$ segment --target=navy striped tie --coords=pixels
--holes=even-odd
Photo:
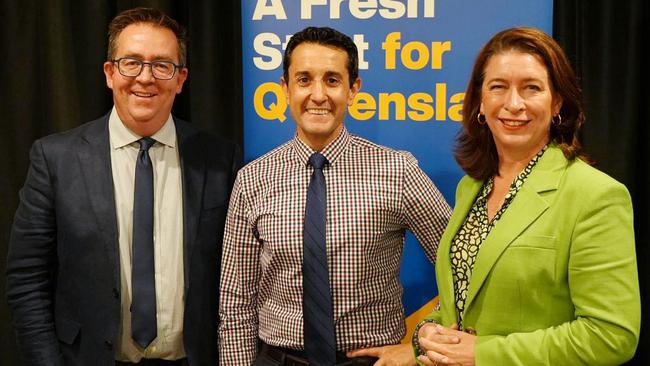
[[[308,189],[304,221],[303,244],[303,287],[304,345],[306,354],[311,366],[333,366],[336,362],[336,341],[333,317],[333,305],[329,281],[326,242],[326,183],[322,168],[328,162],[322,154],[316,152],[308,159],[314,169]]]
[[[145,348],[157,337],[156,298],[155,283],[153,226],[154,218],[154,196],[152,163],[148,151],[156,140],[146,137],[139,140],[140,148],[136,163],[133,216],[132,271],[132,294],[131,315],[132,337],[136,343]]]

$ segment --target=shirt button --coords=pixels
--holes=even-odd
[[[112,341],[108,340],[107,340],[104,342],[106,347],[108,350],[112,350],[113,349],[113,345]]]
[[[120,295],[119,290],[117,288],[113,288],[112,291],[114,298],[119,299]]]

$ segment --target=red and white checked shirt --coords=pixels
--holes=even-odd
[[[409,229],[415,234],[429,259],[434,262],[438,243],[451,213],[450,207],[411,154],[386,148],[352,135],[344,128],[342,133],[321,152],[329,162],[323,169],[327,187],[327,213],[326,236],[330,283],[333,298],[337,348],[342,351],[365,347],[399,343],[405,332],[399,268],[403,250],[405,230]],[[221,282],[219,345],[221,365],[252,365],[257,354],[257,337],[268,344],[291,349],[303,350],[302,275],[303,224],[307,190],[313,169],[307,162],[313,150],[296,138],[250,163],[239,172],[231,198],[224,236]]]

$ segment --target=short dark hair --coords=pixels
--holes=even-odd
[[[303,43],[312,43],[322,45],[335,47],[346,51],[348,59],[347,69],[348,71],[350,88],[358,78],[358,51],[356,45],[350,37],[334,29],[327,27],[308,27],[292,35],[284,53],[283,64],[283,74],[284,78],[288,83],[288,72],[291,61],[291,56],[294,49],[299,45]]]
[[[491,57],[512,50],[536,56],[543,64],[547,70],[552,92],[562,98],[562,104],[560,112],[561,124],[557,125],[551,123],[550,132],[551,140],[559,145],[567,159],[572,160],[577,157],[587,159],[581,152],[581,146],[577,137],[578,132],[585,119],[582,101],[582,93],[570,63],[564,52],[554,39],[539,29],[527,27],[518,27],[504,30],[493,36],[481,49],[476,59],[466,91],[463,108],[463,127],[456,141],[455,154],[456,160],[466,173],[476,179],[483,180],[498,174],[498,157],[493,137],[487,125],[478,123],[477,118],[480,109],[482,85],[484,80],[486,66]]]
[[[187,40],[187,34],[185,29],[178,23],[159,9],[139,7],[124,11],[116,16],[110,23],[108,29],[108,49],[107,54],[108,60],[114,59],[117,48],[117,40],[122,31],[129,25],[140,23],[151,24],[151,25],[168,29],[173,32],[177,39],[178,45],[178,56],[180,64],[186,66]]]

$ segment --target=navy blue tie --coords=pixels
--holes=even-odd
[[[304,221],[303,242],[303,287],[304,345],[306,354],[311,366],[333,366],[336,362],[336,341],[333,316],[333,304],[329,280],[326,241],[326,183],[322,168],[327,162],[326,158],[320,153],[315,153],[308,159],[314,169],[308,189]]]
[[[153,169],[148,150],[156,141],[148,136],[139,140],[140,148],[136,163],[133,216],[132,269],[132,294],[131,315],[132,337],[136,343],[145,348],[157,337],[156,300],[154,258],[154,239],[153,234],[154,212],[154,202]]]

